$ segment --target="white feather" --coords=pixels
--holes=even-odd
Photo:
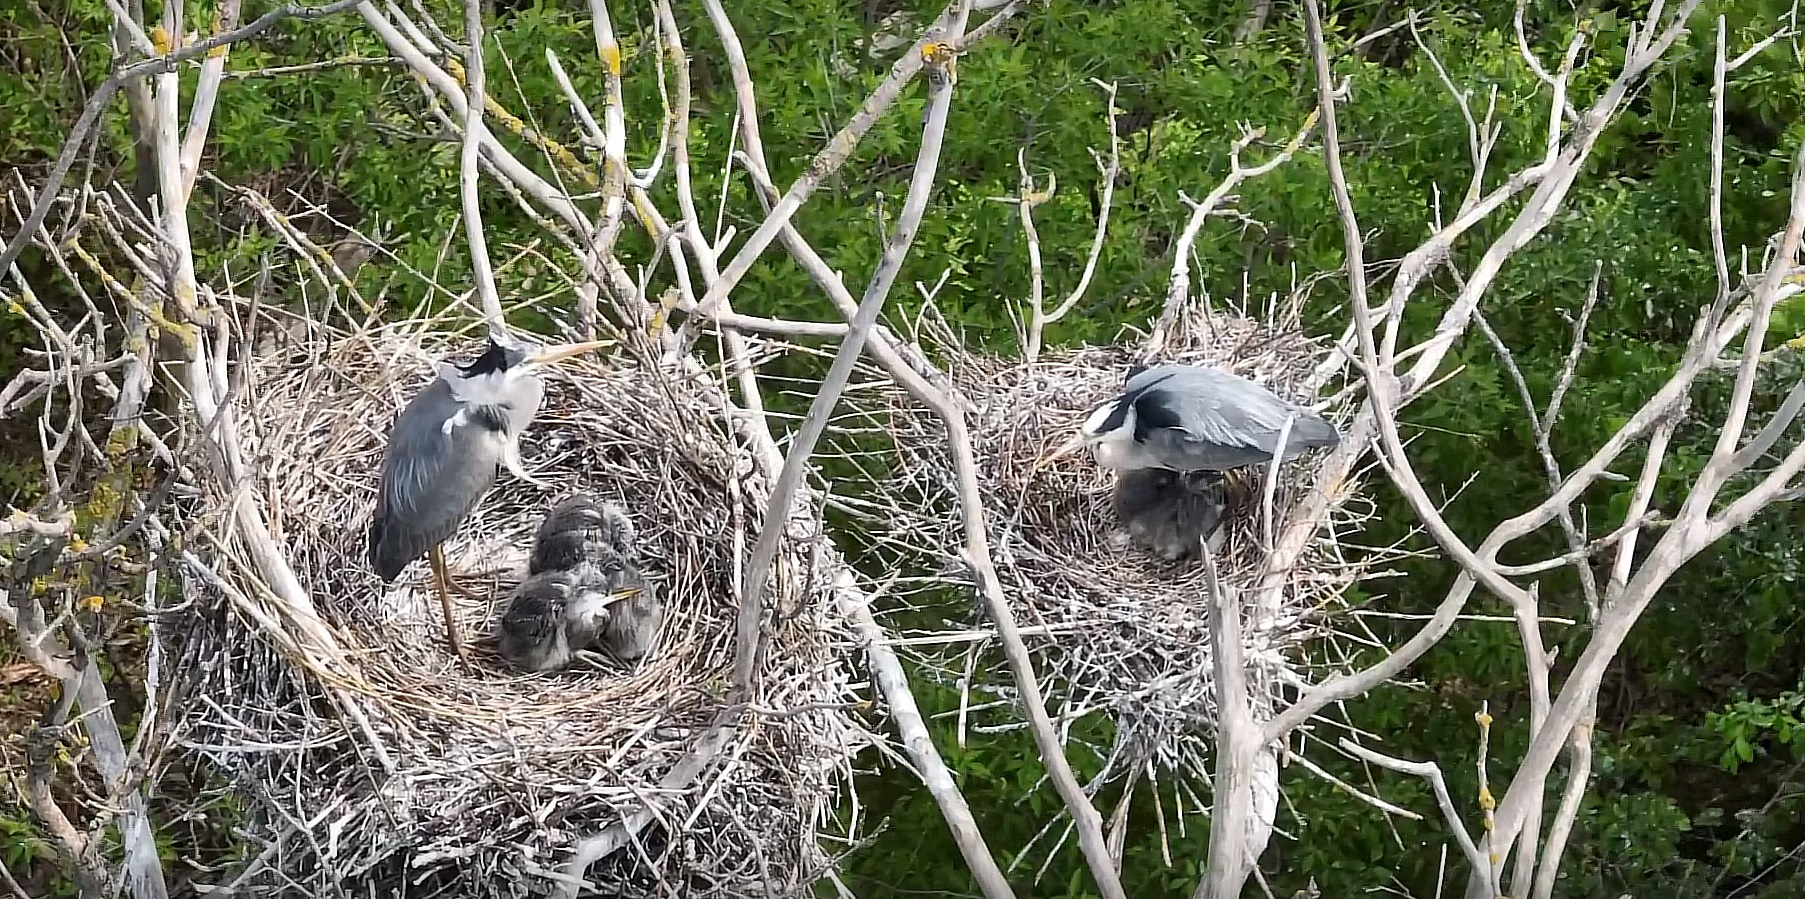
[[[521,366],[514,366],[498,372],[487,372],[473,377],[464,375],[461,371],[453,367],[442,368],[441,373],[455,398],[461,402],[477,406],[502,405],[513,399],[512,385],[522,378],[532,376]]]

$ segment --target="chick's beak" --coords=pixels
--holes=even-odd
[[[560,345],[549,347],[529,357],[525,361],[532,365],[545,365],[566,359],[582,353],[612,345],[614,341],[602,340]]]

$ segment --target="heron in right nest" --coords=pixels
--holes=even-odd
[[[662,606],[637,565],[634,525],[624,511],[587,493],[576,493],[555,504],[537,530],[529,561],[528,576],[516,589],[499,623],[499,652],[512,666],[529,671],[545,671],[566,667],[582,653],[600,647],[626,663],[639,659],[648,651],[662,621]]]
[[[1256,383],[1208,366],[1170,363],[1131,369],[1123,392],[1094,406],[1078,433],[1055,450],[1049,460],[1089,446],[1099,464],[1118,473],[1112,504],[1118,518],[1134,538],[1168,561],[1187,557],[1218,531],[1226,505],[1227,479],[1236,468],[1269,464],[1276,454],[1285,462],[1311,450],[1338,446],[1341,434],[1322,416],[1284,400]],[[1282,451],[1277,442],[1289,416],[1292,424]]]

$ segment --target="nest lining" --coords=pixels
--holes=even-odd
[[[810,881],[823,860],[814,836],[867,737],[847,708],[857,701],[846,661],[852,641],[808,555],[787,546],[778,561],[782,619],[768,636],[759,707],[809,710],[784,716],[743,715],[720,754],[733,762],[677,792],[659,783],[723,709],[734,656],[736,544],[750,546],[762,515],[763,480],[724,429],[722,416],[679,371],[590,356],[563,364],[547,377],[545,406],[521,442],[527,472],[557,488],[551,493],[504,473],[444,549],[449,565],[489,600],[453,596],[461,634],[479,670],[461,670],[447,643],[429,566],[421,559],[386,588],[368,568],[366,535],[386,433],[401,405],[432,376],[426,359],[468,356],[475,341],[398,326],[372,335],[316,342],[303,354],[255,359],[236,421],[277,541],[345,652],[350,669],[310,655],[303,641],[246,639],[259,625],[218,591],[203,591],[184,649],[195,674],[182,737],[253,801],[254,833],[282,846],[264,880],[321,895],[417,890],[422,882],[457,896],[542,896],[573,841],[615,823],[651,802],[658,822],[629,850],[591,869],[588,879],[634,895],[660,881],[733,894]],[[533,532],[555,499],[577,489],[621,505],[635,521],[640,565],[659,584],[666,617],[653,647],[636,665],[524,675],[505,666],[492,635],[510,588],[522,578]],[[245,597],[267,596],[248,564],[221,564],[219,573]],[[354,727],[332,689],[354,696],[372,727]]]
[[[1216,711],[1205,575],[1200,562],[1167,562],[1128,540],[1110,505],[1114,476],[1100,469],[1086,451],[1034,471],[1036,464],[1075,431],[1092,405],[1120,392],[1132,365],[1146,360],[1133,347],[1093,347],[1044,354],[1035,364],[976,355],[945,339],[936,349],[952,381],[972,406],[967,416],[998,578],[1036,661],[1051,712],[1065,721],[1100,712],[1113,726],[1112,744],[1092,748],[1104,761],[1098,784],[1151,764],[1167,774],[1208,780]],[[1217,561],[1222,584],[1242,597],[1244,649],[1255,694],[1278,697],[1310,682],[1305,649],[1333,634],[1331,610],[1368,563],[1344,556],[1335,534],[1360,521],[1365,505],[1345,482],[1329,517],[1288,573],[1278,608],[1255,608],[1252,589],[1265,560],[1264,468],[1241,470],[1230,489]],[[971,591],[971,575],[963,564],[954,471],[943,425],[896,387],[887,385],[863,411],[892,433],[896,451],[882,514],[873,517],[879,543],[943,561],[944,576],[924,584],[920,601],[946,616],[935,589],[951,583]],[[1241,316],[1191,310],[1181,316],[1159,360],[1211,364],[1250,379],[1301,405],[1317,404],[1306,385],[1321,356],[1318,346],[1292,328],[1270,327]],[[991,637],[981,602],[973,602],[971,617],[945,621],[939,637],[921,635],[919,642],[970,652],[963,660],[942,653],[925,667],[1010,704],[1017,695],[1006,668],[977,661]],[[1325,454],[1317,452],[1281,466],[1273,500],[1275,537],[1314,483]],[[1323,413],[1334,421],[1345,412],[1332,407]]]

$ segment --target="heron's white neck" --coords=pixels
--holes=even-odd
[[[1094,457],[1100,466],[1114,470],[1131,467],[1132,429],[1121,429],[1104,434],[1093,443],[1092,449]]]
[[[454,366],[440,365],[440,374],[457,400],[471,405],[482,406],[511,405],[519,395],[516,386],[524,380],[535,377],[531,372],[518,367],[485,373],[472,377],[465,375]]]
[[[1129,464],[1136,419],[1134,408],[1129,406],[1119,427],[1105,431],[1105,422],[1115,410],[1115,403],[1105,403],[1092,413],[1081,429],[1089,438],[1094,456],[1098,464],[1106,468],[1119,470]]]

